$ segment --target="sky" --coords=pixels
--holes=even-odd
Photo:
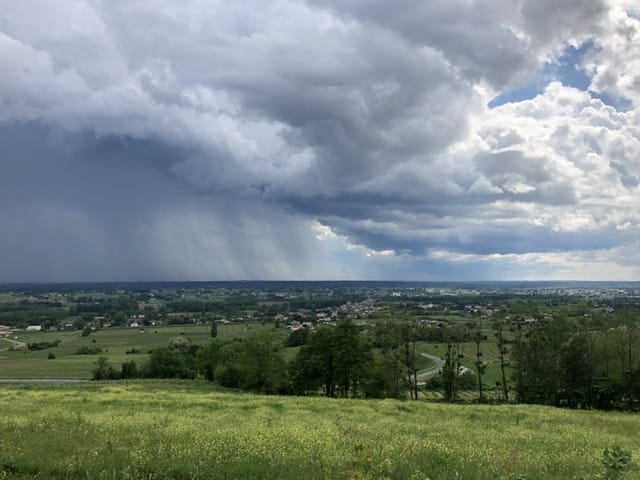
[[[215,0],[0,0],[0,282],[57,282],[139,280],[364,279],[425,280],[640,280],[640,5],[633,0]]]

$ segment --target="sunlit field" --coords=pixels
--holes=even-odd
[[[637,461],[640,457],[640,416],[628,414],[563,410],[536,406],[512,405],[450,405],[437,403],[382,400],[338,400],[319,398],[273,397],[215,391],[203,383],[149,382],[20,387],[5,386],[0,391],[0,479],[48,478],[59,479],[205,479],[218,478],[339,479],[343,478],[438,479],[558,479],[593,478],[601,472],[600,460],[603,448],[617,444],[632,452],[635,464],[625,477],[632,480],[640,476]]]

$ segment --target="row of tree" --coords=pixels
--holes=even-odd
[[[601,318],[576,320],[561,318],[537,322],[529,328],[518,330],[512,347],[513,371],[513,380],[518,401],[576,408],[636,408],[640,403],[640,330],[637,317],[633,312],[623,311],[604,323]]]
[[[242,339],[226,340],[215,338],[205,346],[194,345],[182,336],[172,339],[167,347],[153,349],[148,362],[139,369],[128,364],[126,372],[113,369],[105,359],[100,359],[93,373],[94,379],[131,378],[134,374],[141,377],[190,379],[201,376],[222,386],[272,394],[321,394],[331,397],[383,397],[406,398],[408,391],[413,399],[418,397],[415,340],[408,325],[382,321],[376,331],[374,343],[381,353],[376,355],[371,341],[350,319],[338,321],[335,327],[324,326],[305,335],[306,343],[302,345],[295,358],[286,362],[282,336],[271,330],[265,330]],[[215,323],[211,333],[216,334]]]
[[[291,335],[287,344],[301,345],[296,357],[286,362],[282,336],[272,330],[265,330],[243,339],[225,340],[215,338],[206,346],[193,345],[184,336],[173,339],[167,347],[152,350],[149,362],[140,368],[127,364],[126,371],[116,371],[103,364],[94,373],[94,378],[129,378],[136,375],[157,378],[195,378],[199,376],[223,386],[270,394],[320,394],[330,397],[419,398],[419,388],[416,343],[424,335],[419,324],[406,321],[382,320],[366,333],[349,319],[343,319],[334,327],[323,326],[313,332],[302,330]],[[551,320],[541,319],[527,327],[520,323],[509,326],[501,321],[493,323],[501,375],[500,386],[504,400],[579,408],[637,408],[640,401],[640,331],[635,314],[622,313],[609,320],[562,317]],[[455,401],[461,390],[477,387],[479,401],[486,400],[484,376],[486,367],[482,347],[487,336],[478,328],[459,336],[448,344],[443,371],[427,383],[428,387],[441,389],[446,400]],[[463,375],[461,344],[470,338],[475,344],[474,370]],[[512,393],[509,389],[508,369],[512,371]],[[217,335],[217,326],[213,322],[211,335]]]

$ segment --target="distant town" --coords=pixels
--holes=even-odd
[[[140,328],[163,325],[188,324],[205,324],[215,320],[223,324],[249,322],[272,323],[279,327],[295,330],[302,328],[314,329],[318,324],[334,325],[338,319],[349,317],[361,324],[383,317],[391,312],[411,315],[426,327],[442,325],[451,316],[486,319],[498,316],[530,323],[542,318],[551,318],[558,307],[568,304],[582,305],[586,313],[599,312],[609,315],[621,308],[637,307],[640,303],[640,283],[579,283],[513,282],[478,284],[430,284],[390,282],[220,282],[216,283],[162,284],[30,285],[0,287],[0,335],[9,336],[13,330],[42,331],[104,329],[120,327]]]

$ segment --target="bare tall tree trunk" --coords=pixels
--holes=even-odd
[[[417,369],[415,363],[415,352],[416,344],[414,340],[412,343],[412,362],[413,376],[414,396],[414,400],[418,400],[418,388],[417,373]]]
[[[475,335],[476,353],[476,360],[475,364],[476,368],[478,382],[479,396],[479,401],[482,402],[484,401],[483,387],[482,376],[484,372],[485,367],[482,360],[483,355],[481,349],[481,345],[482,337],[481,330],[478,330]]]
[[[508,388],[505,369],[506,365],[505,357],[508,352],[507,346],[507,342],[504,336],[503,329],[503,323],[499,319],[494,325],[494,332],[497,342],[500,357],[501,379],[503,393],[504,399],[507,403],[509,401]]]

